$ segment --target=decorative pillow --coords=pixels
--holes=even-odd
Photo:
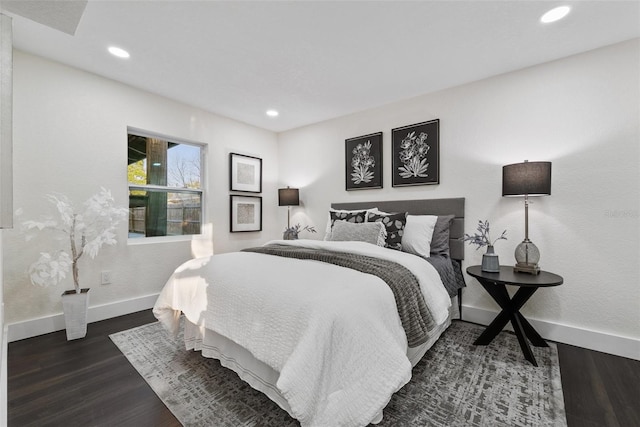
[[[385,246],[386,236],[386,229],[382,223],[352,223],[339,220],[334,222],[330,238],[331,241],[360,241],[370,243],[379,246]]]
[[[431,250],[430,248],[434,230],[438,217],[433,215],[407,215],[406,224],[402,238],[402,251],[420,256],[427,259],[430,255]]]
[[[450,257],[449,241],[450,233],[450,225],[454,218],[454,215],[448,215],[444,216],[438,216],[434,229],[430,251],[431,255],[441,255]]]
[[[330,240],[330,237],[332,230],[333,225],[335,221],[340,220],[349,222],[354,223],[362,223],[366,222],[366,218],[367,210],[340,210],[330,209],[329,213],[329,217],[325,234],[324,240]]]
[[[407,213],[405,212],[400,213],[384,214],[369,212],[367,216],[367,222],[382,222],[386,228],[387,234],[385,247],[397,250],[402,250],[402,238],[406,222]]]
[[[371,213],[375,213],[381,215],[388,215],[392,214],[389,212],[385,212],[380,210],[376,207],[366,210]]]

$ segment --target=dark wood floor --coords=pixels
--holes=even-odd
[[[151,426],[156,427],[180,425],[108,337],[109,334],[155,321],[149,310],[91,324],[85,339],[67,342],[64,331],[11,343],[8,352],[8,422],[11,427],[34,426]],[[569,427],[640,427],[640,362],[558,343],[564,397]]]

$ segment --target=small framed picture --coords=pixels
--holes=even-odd
[[[439,184],[439,119],[429,121],[393,129],[392,130],[392,187],[432,184]]]
[[[346,190],[371,189],[382,188],[382,132],[352,138],[345,140],[345,174]]]
[[[258,193],[262,193],[262,159],[260,158],[234,153],[230,153],[230,191],[236,191]]]
[[[262,231],[262,197],[256,196],[250,196],[230,195],[230,232],[239,232]]]

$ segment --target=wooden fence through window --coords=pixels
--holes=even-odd
[[[167,236],[178,235],[182,235],[199,234],[201,227],[201,206],[175,205],[169,205],[167,208]],[[129,233],[132,233],[145,235],[145,215],[146,207],[140,207],[130,208],[129,223]]]

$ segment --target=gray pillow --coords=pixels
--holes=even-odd
[[[329,214],[329,219],[326,230],[324,240],[331,240],[330,236],[334,222],[339,220],[346,221],[353,223],[362,223],[366,222],[366,216],[367,210],[340,210],[330,209]]]
[[[382,223],[353,223],[341,220],[336,220],[333,225],[332,231],[329,241],[360,241],[370,243],[379,246],[385,246],[386,230]]]
[[[455,217],[454,215],[448,215],[444,216],[438,216],[434,229],[430,251],[431,255],[438,255],[450,257],[449,241],[450,235],[450,225]]]

